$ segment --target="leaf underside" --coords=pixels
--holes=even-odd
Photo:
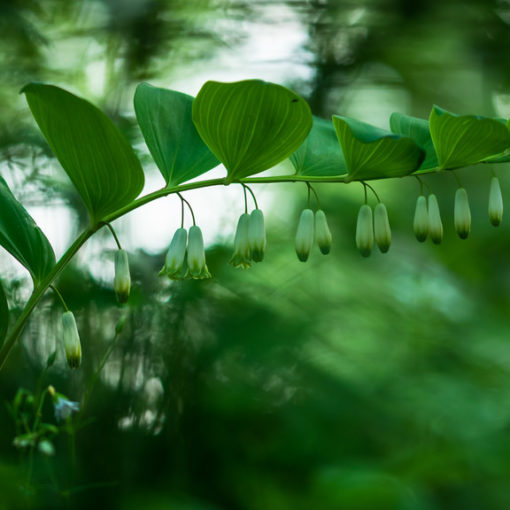
[[[36,283],[46,276],[55,264],[55,257],[52,247],[42,231],[36,224],[20,202],[16,200],[4,179],[0,177],[0,244],[29,270]]]
[[[437,106],[433,106],[429,120],[431,137],[437,154],[438,164],[441,169],[449,169],[467,166],[478,163],[492,156],[497,155],[507,150],[510,146],[510,132],[505,124],[505,120],[470,115],[460,116],[449,112]]]
[[[192,109],[193,97],[182,93],[153,86],[146,83],[142,83],[137,86],[134,98],[134,106],[138,122],[148,148],[167,184],[171,186],[175,186],[198,176],[217,166],[220,162],[203,142],[192,121]]]
[[[438,167],[437,157],[429,130],[429,124],[427,120],[402,114],[395,111],[390,118],[390,128],[393,133],[411,138],[425,153],[425,157],[418,170],[426,170]]]
[[[410,174],[419,167],[425,156],[425,152],[412,140],[408,137],[400,136],[354,119],[333,115],[333,122],[342,150],[348,170],[349,181],[404,176]]]
[[[330,121],[316,117],[313,117],[313,125],[307,137],[297,151],[292,154],[289,158],[295,169],[297,175],[310,176],[333,176],[347,174],[347,169],[343,154],[339,146],[334,127]]]

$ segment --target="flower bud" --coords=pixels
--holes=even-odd
[[[263,261],[266,244],[266,237],[263,212],[259,209],[254,209],[250,215],[249,228],[249,243],[251,252],[251,256],[254,262],[259,262]]]
[[[429,233],[430,237],[434,244],[440,244],[442,240],[443,236],[443,227],[440,215],[439,207],[436,196],[434,194],[430,194],[428,198],[428,211],[429,229]]]
[[[176,229],[176,231],[171,241],[165,260],[165,264],[159,273],[160,276],[165,275],[172,279],[179,279],[184,277],[183,267],[186,255],[187,239],[188,237],[186,229],[182,228]]]
[[[365,257],[369,256],[373,247],[374,239],[373,218],[372,211],[369,205],[363,204],[360,209],[357,217],[356,238],[356,245],[361,254]]]
[[[374,226],[375,238],[377,245],[379,249],[382,253],[386,253],[389,249],[391,244],[391,230],[390,226],[386,206],[382,203],[378,203],[375,208],[374,215]]]
[[[503,212],[503,202],[499,179],[494,176],[491,181],[489,199],[489,217],[490,221],[493,226],[499,226],[502,220]]]
[[[188,269],[187,275],[195,279],[203,279],[211,277],[206,264],[204,245],[202,233],[200,227],[193,225],[189,230],[187,259]]]
[[[429,232],[429,215],[427,207],[427,201],[425,196],[421,195],[417,199],[413,225],[413,227],[416,238],[419,242],[424,242],[426,239]]]
[[[131,281],[129,268],[128,255],[125,250],[119,249],[115,255],[115,274],[113,283],[113,287],[119,303],[126,303],[129,297],[130,291]]]
[[[314,212],[310,209],[304,209],[301,214],[298,225],[295,241],[295,247],[298,258],[301,262],[306,262],[309,256],[314,240]]]
[[[319,209],[315,215],[315,234],[317,243],[322,254],[329,254],[331,248],[332,242],[332,238],[330,230],[328,225],[326,216],[323,210]]]
[[[471,215],[467,191],[462,187],[457,189],[455,196],[454,209],[454,222],[457,233],[461,239],[466,239],[469,235],[471,223]]]
[[[67,311],[62,314],[63,334],[63,340],[66,357],[69,368],[78,368],[81,362],[81,347],[79,335],[74,315],[71,311]]]
[[[230,262],[234,267],[245,269],[251,267],[251,253],[249,241],[249,232],[250,216],[248,213],[244,213],[239,217],[234,240],[234,252]]]

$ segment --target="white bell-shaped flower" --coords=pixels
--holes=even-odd
[[[129,297],[131,284],[128,256],[127,251],[120,249],[115,253],[115,273],[113,287],[119,303],[126,303]]]
[[[68,365],[71,368],[76,368],[80,366],[82,354],[80,339],[74,315],[71,311],[67,311],[62,314],[63,336],[63,340],[64,348]]]
[[[471,214],[467,192],[462,186],[461,188],[457,189],[455,196],[454,209],[454,222],[457,233],[461,239],[466,239],[469,235],[471,224]]]
[[[374,236],[373,217],[372,210],[368,204],[362,204],[358,213],[356,231],[356,244],[359,251],[364,257],[368,257],[371,253],[374,242]]]
[[[436,196],[434,194],[430,194],[428,198],[428,207],[429,229],[429,233],[430,237],[434,244],[441,244],[443,237],[443,227],[441,219],[439,207]]]
[[[502,220],[503,214],[503,201],[501,189],[499,180],[495,175],[491,180],[490,190],[489,197],[489,204],[488,208],[489,216],[490,221],[493,226],[499,226]]]
[[[386,206],[382,203],[378,203],[375,208],[374,215],[374,226],[375,240],[377,245],[379,249],[382,253],[386,253],[389,249],[391,244],[391,228],[389,222]]]
[[[301,214],[296,232],[295,245],[296,253],[300,261],[306,262],[309,256],[314,240],[314,212],[310,209],[304,209]]]
[[[429,230],[429,216],[426,197],[422,195],[420,195],[417,200],[413,224],[413,228],[416,238],[420,242],[424,242],[428,236]]]

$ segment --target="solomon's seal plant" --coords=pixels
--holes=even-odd
[[[389,120],[390,131],[345,116],[333,115],[331,120],[314,118],[306,101],[288,88],[259,80],[245,80],[232,83],[206,82],[196,97],[142,83],[134,94],[134,109],[143,138],[164,180],[164,187],[140,197],[144,184],[144,170],[134,150],[110,118],[89,102],[53,85],[32,82],[23,88],[28,105],[46,141],[81,198],[88,213],[88,224],[58,261],[47,238],[10,190],[6,181],[0,175],[0,244],[29,271],[34,289],[21,312],[12,321],[6,296],[0,284],[0,368],[4,364],[34,309],[50,287],[62,298],[53,284],[86,241],[103,227],[109,228],[116,242],[114,289],[121,303],[127,300],[131,286],[127,255],[122,249],[112,225],[119,218],[159,198],[176,195],[181,201],[181,224],[169,227],[177,229],[170,245],[161,274],[173,279],[189,278],[202,279],[211,277],[206,262],[203,238],[190,204],[182,194],[194,189],[240,183],[245,193],[245,210],[239,221],[232,260],[234,266],[245,267],[263,260],[266,246],[264,218],[251,188],[258,184],[302,182],[308,186],[308,206],[301,214],[296,235],[296,250],[299,260],[306,262],[315,241],[324,255],[330,251],[333,239],[312,183],[361,183],[365,186],[365,199],[358,213],[355,241],[361,254],[368,257],[375,241],[383,254],[390,248],[391,234],[386,208],[368,181],[411,176],[420,179],[420,192],[416,202],[413,225],[415,237],[422,243],[428,237],[438,245],[443,239],[443,225],[436,196],[430,189],[427,200],[423,191],[422,175],[430,173],[447,173],[470,165],[510,162],[510,132],[506,121],[498,118],[454,114],[436,106],[432,107],[428,120],[393,112]],[[78,367],[81,357],[81,346],[74,316],[62,299],[65,352],[70,366]],[[459,185],[455,198],[454,223],[459,236],[463,238],[469,234],[471,218],[466,189]],[[494,174],[490,184],[488,211],[491,223],[498,226],[502,221],[503,201],[498,179]],[[295,173],[283,175],[257,176],[288,157]],[[221,163],[226,171],[224,178],[196,179]],[[367,199],[367,186],[373,191],[377,199],[374,215]],[[190,211],[194,223],[186,230],[184,216],[185,203]],[[248,214],[247,189],[253,197],[255,209]],[[311,190],[317,201],[316,214],[310,205]]]

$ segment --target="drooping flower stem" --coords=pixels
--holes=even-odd
[[[181,194],[182,193],[177,192],[177,194],[183,203],[186,203],[190,211],[192,217],[192,221],[194,226],[196,225],[196,222],[194,212],[190,204]]]
[[[56,287],[52,284],[49,287],[52,289],[57,296],[61,303],[65,311],[69,311],[69,310],[61,294]]]
[[[255,208],[255,209],[259,209],[257,200],[254,193],[250,187],[243,183],[241,183],[245,190],[248,190],[252,197],[254,202]]]
[[[114,229],[113,228],[110,224],[111,223],[106,223],[107,228],[109,229],[116,243],[119,250],[122,250],[122,247]]]

